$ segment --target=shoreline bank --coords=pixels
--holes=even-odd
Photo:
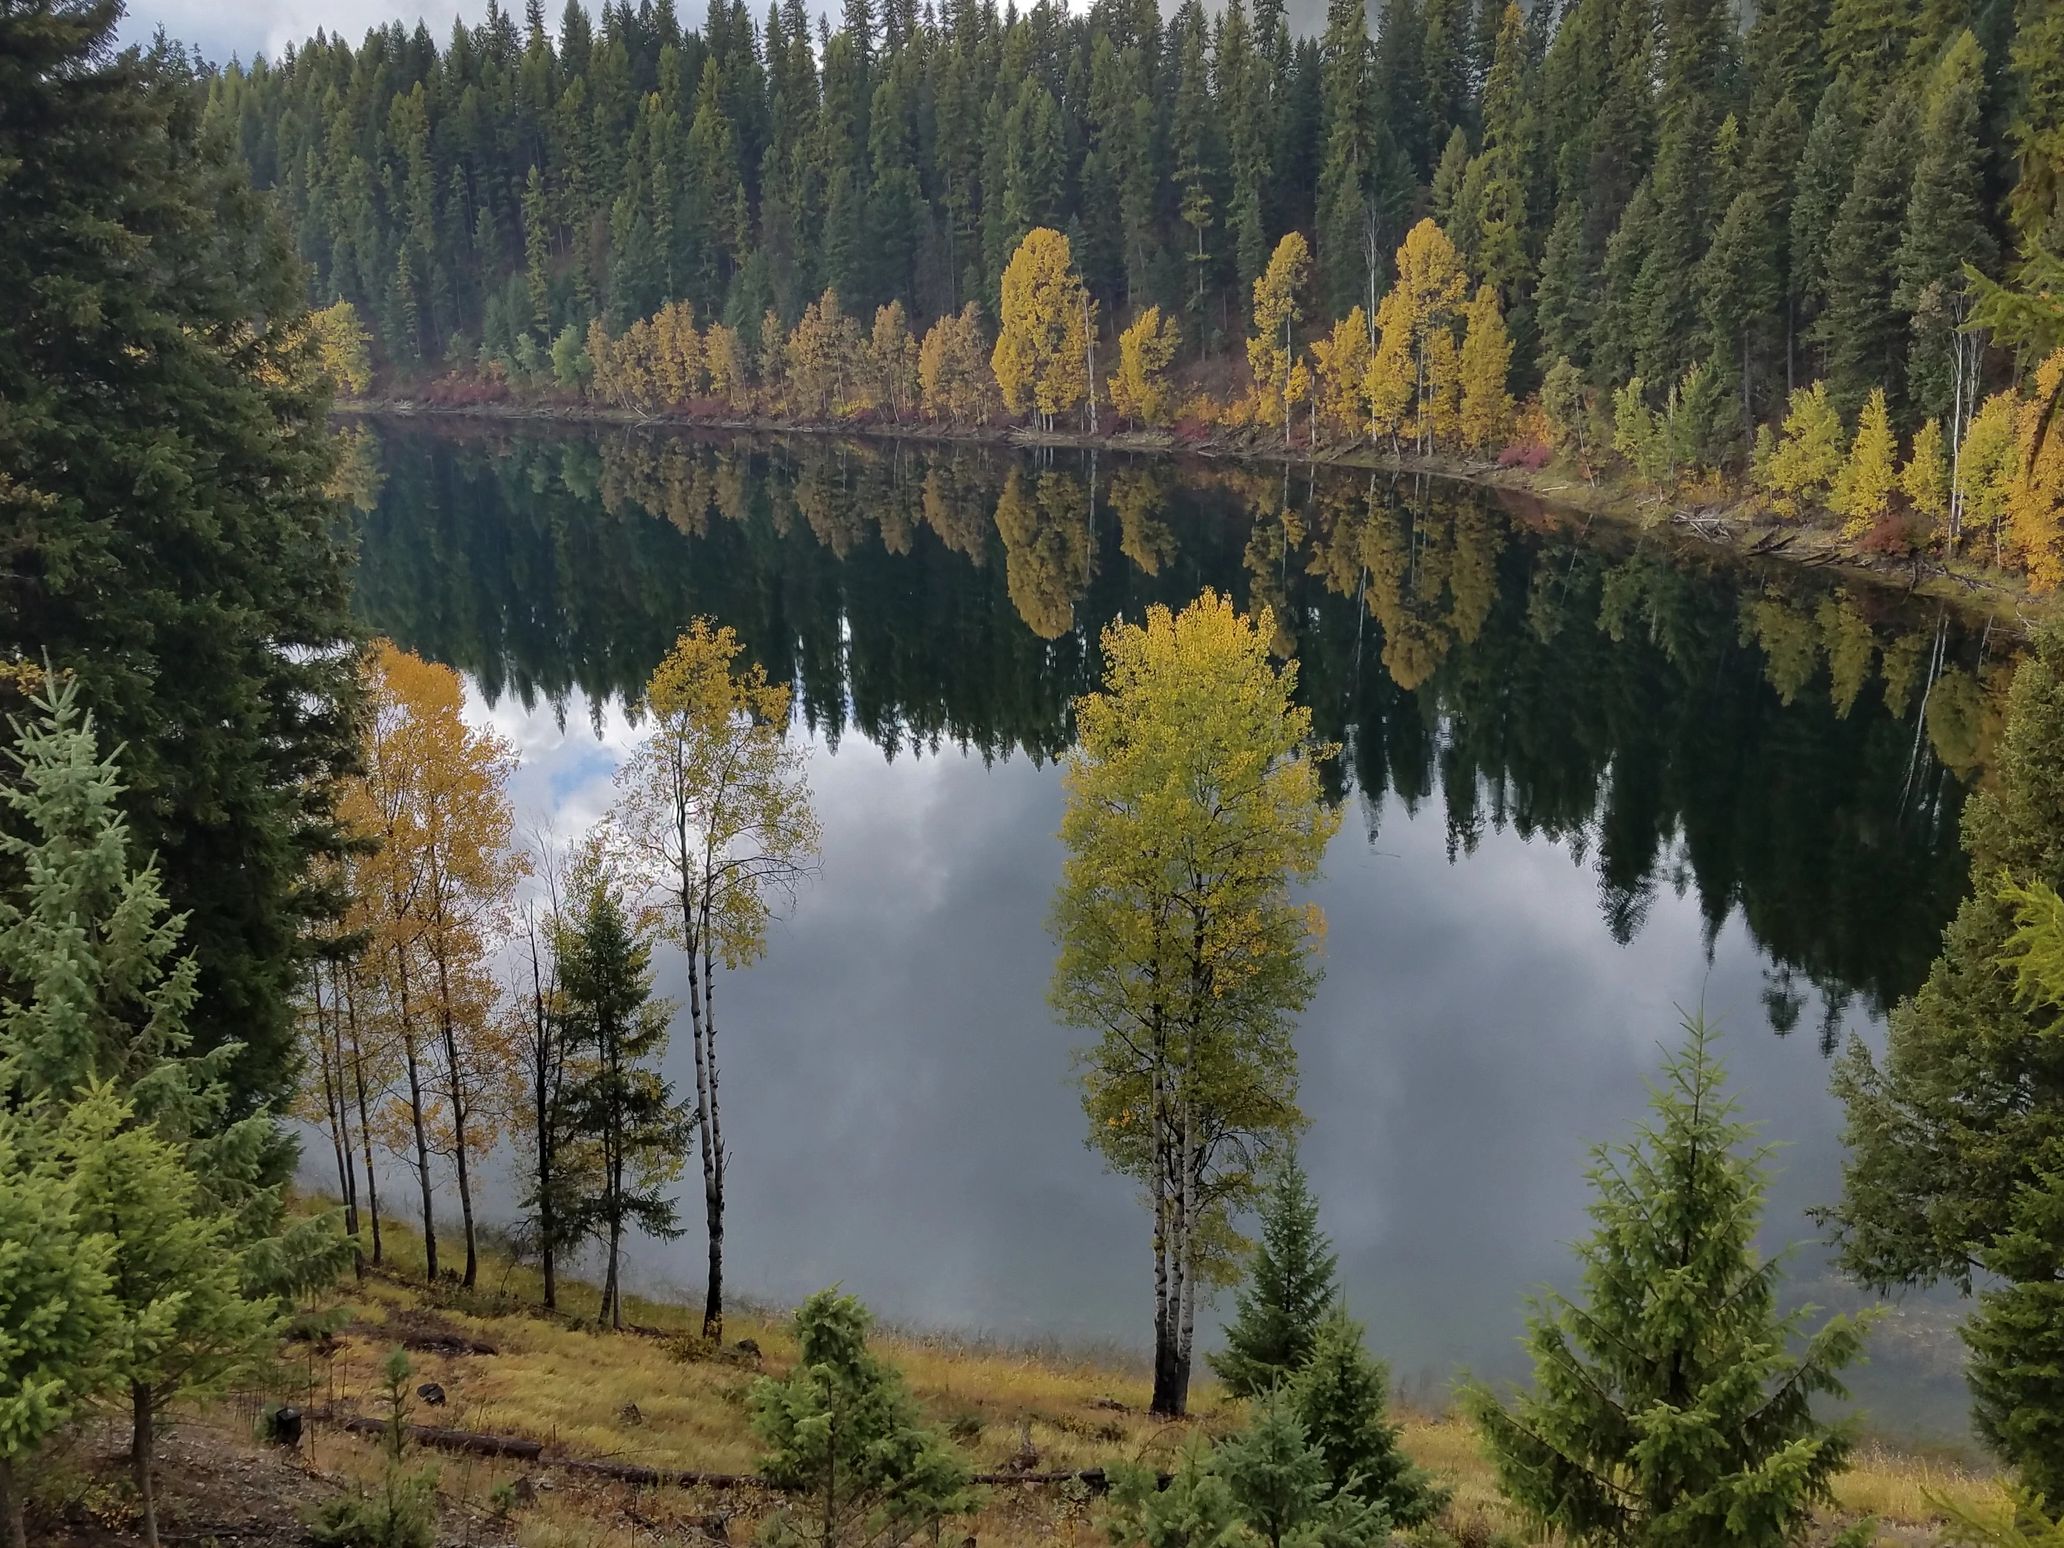
[[[2004,621],[2024,633],[2055,610],[2055,599],[2033,597],[2016,578],[1982,566],[1871,556],[1830,527],[1809,523],[1787,524],[1748,511],[1740,497],[1708,504],[1674,500],[1618,483],[1588,482],[1566,470],[1509,468],[1467,459],[1391,455],[1365,442],[1333,448],[1282,446],[1255,432],[1227,433],[1192,441],[1164,431],[1042,432],[1012,425],[952,427],[924,423],[815,421],[748,415],[652,414],[603,406],[545,401],[446,403],[403,397],[338,400],[337,414],[370,420],[489,421],[546,426],[608,426],[678,433],[785,435],[1024,450],[1100,451],[1440,479],[1531,502],[1545,513],[1608,522],[1631,531],[1668,536],[1686,547],[1821,571],[1914,599],[1938,601],[1969,616]]]

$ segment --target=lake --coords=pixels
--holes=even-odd
[[[1956,830],[1965,793],[1982,775],[2013,656],[2007,636],[1878,589],[1577,519],[1469,486],[1357,472],[905,443],[710,438],[634,430],[391,425],[370,445],[357,596],[367,626],[466,674],[473,714],[519,747],[518,820],[574,834],[608,808],[613,770],[638,733],[625,708],[679,629],[699,614],[729,625],[795,697],[824,835],[822,866],[759,966],[728,978],[729,1278],[753,1297],[786,1303],[837,1280],[893,1322],[1025,1341],[1146,1347],[1151,1306],[1148,1220],[1139,1199],[1086,1149],[1070,1056],[1081,1035],[1054,1023],[1045,1002],[1069,704],[1098,681],[1100,628],[1214,587],[1273,617],[1320,735],[1341,747],[1328,786],[1346,813],[1314,896],[1329,920],[1324,982],[1299,1031],[1309,1169],[1351,1306],[1407,1394],[1434,1402],[1457,1371],[1521,1375],[1516,1339],[1530,1289],[1573,1279],[1569,1242],[1585,1230],[1587,1147],[1627,1136],[1682,1007],[1717,1020],[1742,1103],[1776,1144],[1766,1241],[1799,1244],[1793,1287],[1823,1305],[1860,1301],[1826,1273],[1806,1211],[1838,1194],[1840,1110],[1827,1091],[1830,1052],[1850,1036],[1877,1041],[1887,1007],[1919,982],[1967,882]],[[1915,1299],[1884,1328],[1858,1392],[1883,1430],[1945,1437],[1964,1430],[1953,1305]],[[700,1292],[701,1213],[691,1197],[682,1241],[635,1248],[639,1281]],[[678,993],[686,975],[662,954],[662,988]],[[685,1024],[672,1063],[689,1082]]]

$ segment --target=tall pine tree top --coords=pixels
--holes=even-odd
[[[1239,1297],[1235,1319],[1226,1330],[1227,1348],[1209,1359],[1228,1391],[1237,1396],[1256,1396],[1294,1375],[1307,1362],[1316,1346],[1319,1327],[1337,1297],[1337,1256],[1318,1224],[1317,1203],[1304,1172],[1293,1153],[1280,1170],[1265,1205],[1261,1237],[1254,1256],[1249,1282]]]

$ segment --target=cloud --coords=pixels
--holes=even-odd
[[[143,0],[132,5],[119,30],[123,42],[145,42],[160,26],[175,39],[199,47],[207,57],[221,62],[234,55],[247,61],[260,52],[276,59],[289,44],[300,44],[320,29],[356,44],[368,30],[399,18],[411,30],[420,19],[442,46],[456,17],[475,24],[485,16],[489,0],[252,0],[225,5],[204,0]],[[520,20],[520,4],[513,7]]]

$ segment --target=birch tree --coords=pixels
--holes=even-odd
[[[1254,1199],[1260,1161],[1301,1127],[1292,1026],[1318,981],[1311,951],[1324,923],[1316,907],[1294,901],[1291,885],[1312,881],[1339,816],[1322,802],[1317,764],[1332,751],[1310,745],[1310,712],[1293,704],[1296,665],[1271,662],[1272,616],[1249,619],[1209,590],[1179,615],[1156,605],[1142,626],[1115,624],[1104,633],[1105,686],[1077,702],[1079,744],[1065,764],[1064,870],[1050,919],[1061,946],[1049,997],[1062,1021],[1097,1035],[1079,1057],[1092,1142],[1114,1170],[1141,1183],[1152,1211],[1155,1306],[1153,1411],[1178,1416],[1186,1410],[1198,1300],[1229,1276],[1233,1213]]]
[[[732,630],[698,618],[655,671],[643,698],[651,732],[619,772],[615,824],[644,878],[664,899],[673,938],[687,956],[697,1124],[708,1243],[704,1335],[722,1338],[725,1185],[728,1162],[722,1128],[716,970],[743,968],[765,955],[769,926],[815,869],[820,827],[811,807],[803,749],[787,737],[790,690],[769,680],[762,666],[742,661],[743,649]]]

